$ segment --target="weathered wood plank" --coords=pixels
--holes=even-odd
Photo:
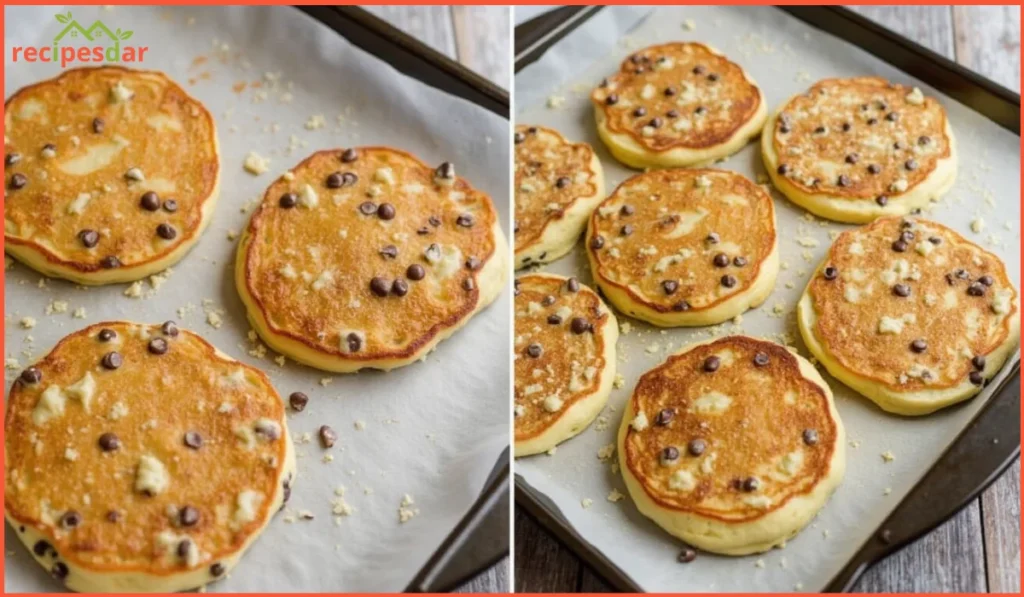
[[[988,581],[988,591],[996,593],[1021,593],[1020,566],[1020,483],[1021,465],[1019,460],[981,496],[981,508]]]
[[[949,58],[954,58],[953,27],[952,13],[949,6],[849,6],[848,8]]]
[[[518,593],[558,592],[556,593],[576,592],[578,584],[581,564],[577,557],[552,538],[531,518],[517,508],[514,521],[515,537],[515,570],[514,574],[515,590]]]
[[[1014,91],[1020,91],[1020,6],[953,6],[953,16],[956,60],[961,64],[986,76]]]
[[[509,575],[510,559],[507,557],[494,566],[479,575],[475,578],[453,591],[455,593],[506,593],[510,591],[510,582]]]
[[[451,58],[456,58],[455,45],[450,6],[364,6],[365,9]]]
[[[452,17],[457,55],[461,63],[506,89],[510,88],[510,68],[511,56],[510,33],[510,9],[506,6],[452,6]]]
[[[981,517],[977,502],[973,502],[950,520],[929,534],[877,564],[866,572],[855,588],[853,592],[986,592],[985,556],[981,538]]]
[[[578,592],[583,593],[608,593],[617,592],[614,588],[609,585],[599,576],[587,566],[583,564],[581,572],[581,577],[579,585]]]

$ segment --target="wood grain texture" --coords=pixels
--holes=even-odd
[[[510,9],[506,6],[451,6],[454,34],[458,60],[471,69],[506,89],[510,88],[510,69],[511,57],[510,34]]]
[[[955,35],[955,46],[956,58],[959,63],[978,72],[1012,90],[1020,92],[1020,6],[953,6],[952,10]]]
[[[506,557],[499,563],[482,573],[472,580],[452,592],[455,593],[484,593],[509,592],[511,583],[509,578],[510,570],[510,558]]]
[[[850,9],[948,58],[954,58],[953,27],[952,11],[949,6],[849,6]]]
[[[987,570],[988,590],[995,593],[1021,593],[1020,566],[1020,482],[1021,466],[1020,459],[981,496],[981,509]]]
[[[525,513],[517,509],[515,513],[514,526],[515,533],[514,550],[515,571],[514,578],[516,593],[578,592],[579,577],[582,564],[576,556],[555,540]]]
[[[450,6],[364,6],[365,9],[451,58],[456,58],[456,49],[452,23]]]

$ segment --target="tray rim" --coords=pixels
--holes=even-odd
[[[985,77],[960,65],[945,57],[842,6],[786,6],[775,6],[792,17],[861,48],[887,63],[909,73],[907,67],[897,64],[878,46],[866,47],[856,41],[858,32],[883,39],[889,49],[894,47],[931,63],[933,72],[919,78],[1016,135],[1020,136],[1020,95]],[[986,403],[964,426],[935,462],[842,568],[821,590],[825,592],[848,592],[871,565],[907,546],[950,519],[991,485],[1020,455],[1019,416],[1012,419],[1013,429],[1003,431],[1016,436],[1009,453],[1000,457],[995,449],[989,452],[987,472],[981,481],[952,501],[941,515],[922,520],[905,536],[894,542],[885,539],[891,518],[905,505],[929,490],[923,483],[931,475],[941,470],[976,431],[975,424],[996,406],[1015,408],[1019,414],[1020,350],[1004,366],[1009,372],[994,390]],[[515,506],[522,505],[529,516],[593,569],[610,585],[623,592],[643,592],[642,588],[598,549],[584,540],[574,528],[561,518],[556,504],[553,510],[540,499],[541,494],[519,475],[514,474]],[[548,49],[596,14],[603,6],[570,6],[550,11],[518,25],[514,28],[515,50],[514,74],[541,57]],[[979,107],[977,98],[936,79],[935,73],[960,79],[968,91],[980,89],[990,98],[1016,106],[1012,118],[994,116]],[[846,27],[835,30],[841,21]],[[524,43],[518,43],[522,32]],[[997,111],[1000,106],[989,107]]]
[[[361,49],[384,61],[404,74],[448,94],[467,100],[508,120],[511,106],[509,92],[359,6],[302,5],[294,7],[332,30]],[[457,560],[458,550],[473,539],[487,518],[499,513],[501,498],[510,494],[511,452],[507,447],[496,461],[480,493],[470,507],[408,584],[403,592],[449,592],[487,570],[509,554],[510,541],[506,542],[503,550],[498,550],[484,559],[480,566],[461,570]],[[351,39],[340,29],[346,26],[357,28],[372,36],[373,41]],[[418,62],[415,69],[406,68],[405,58]],[[427,74],[437,79],[427,80]],[[371,49],[371,44],[381,44]]]

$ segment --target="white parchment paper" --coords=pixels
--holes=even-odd
[[[802,218],[806,214],[775,191],[781,260],[785,265],[765,306],[744,314],[740,325],[729,323],[710,329],[660,331],[619,314],[634,330],[620,337],[618,366],[625,379],[624,388],[613,391],[605,412],[607,427],[599,422],[561,446],[553,456],[540,455],[515,461],[517,475],[554,504],[574,529],[647,591],[820,591],[924,473],[990,396],[989,390],[969,402],[924,418],[907,419],[888,415],[827,375],[849,438],[847,472],[843,484],[813,523],[783,549],[756,556],[733,558],[701,554],[695,563],[676,564],[679,543],[639,513],[628,498],[615,504],[605,499],[613,489],[626,493],[621,477],[596,458],[600,447],[614,442],[622,410],[639,375],[664,361],[668,353],[712,333],[745,333],[778,341],[783,333],[794,339],[801,354],[808,356],[796,328],[793,309],[813,269],[825,255],[833,234],[852,226]],[[959,179],[950,194],[925,215],[952,227],[1002,258],[1017,287],[1020,282],[1019,138],[974,112],[855,47],[812,28],[771,7],[607,7],[516,76],[517,122],[552,126],[571,139],[590,142],[603,162],[609,190],[633,172],[615,162],[596,135],[588,92],[634,50],[675,39],[708,42],[745,67],[763,89],[770,110],[821,78],[872,75],[915,85],[944,102],[960,146]],[[755,179],[765,174],[759,152],[753,143],[719,166]],[[582,249],[545,269],[592,282]],[[971,232],[970,223],[980,215],[987,224],[982,233]],[[550,95],[566,98],[558,110],[545,107]],[[818,247],[803,247],[795,241],[799,236],[818,239]],[[880,454],[891,450],[896,459],[886,464]],[[683,25],[692,18],[692,31]]]
[[[132,299],[121,295],[128,285],[82,290],[55,279],[37,288],[40,276],[20,264],[6,272],[5,353],[25,366],[46,352],[59,338],[93,322],[122,318],[152,322],[174,319],[231,355],[266,371],[283,397],[298,389],[312,398],[304,413],[290,415],[289,423],[298,453],[298,474],[288,509],[277,516],[227,580],[210,585],[214,591],[395,591],[403,589],[473,502],[509,439],[508,292],[423,361],[387,374],[330,375],[289,362],[283,369],[274,363],[271,351],[263,359],[250,356],[249,327],[231,275],[237,242],[227,237],[247,224],[251,202],[281,173],[315,150],[366,144],[386,144],[404,148],[430,164],[453,160],[460,174],[491,195],[508,228],[508,122],[495,114],[407,78],[293,7],[117,7],[6,7],[6,59],[15,45],[48,45],[61,28],[53,14],[70,10],[81,24],[100,19],[109,27],[135,31],[129,43],[150,47],[142,67],[166,72],[207,105],[217,121],[222,154],[221,195],[212,223],[199,243],[150,299]],[[60,588],[30,557],[7,527],[6,591],[54,591]],[[21,86],[58,74],[58,64],[6,63],[5,98]],[[341,435],[332,462],[323,462],[315,430],[328,423]],[[270,171],[257,177],[242,171],[242,161],[251,149],[271,159]],[[346,487],[345,499],[356,511],[335,521],[330,502],[339,486]],[[398,507],[405,494],[411,495],[420,514],[400,525]],[[69,311],[47,315],[45,309],[52,300],[69,301]],[[205,310],[217,310],[224,322],[218,330],[207,323]],[[315,520],[285,522],[300,510],[313,512]],[[39,320],[34,330],[21,329],[17,323],[26,315]],[[85,319],[73,319],[72,311],[85,307]],[[305,432],[313,432],[313,443],[299,443]],[[8,369],[4,378],[9,384],[18,373]],[[239,82],[249,83],[242,92],[231,89]]]

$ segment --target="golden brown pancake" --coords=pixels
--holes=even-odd
[[[419,359],[499,295],[507,275],[507,246],[490,198],[457,176],[450,162],[433,169],[406,152],[384,146],[318,151],[269,186],[243,237],[236,262],[236,283],[253,325],[270,347],[303,363],[325,370],[348,372],[364,368],[392,369]]]
[[[515,148],[515,260],[517,267],[553,261],[570,251],[585,228],[588,215],[604,197],[604,180],[601,165],[592,148],[587,143],[570,143],[556,131],[545,127],[518,125],[514,134]]]
[[[663,326],[709,325],[723,321],[761,303],[771,290],[779,267],[773,202],[764,190],[736,172],[711,169],[676,169],[653,171],[626,179],[591,215],[586,242],[591,266],[596,282],[610,302],[626,314]]]
[[[790,99],[766,125],[762,140],[762,151],[766,167],[776,186],[794,202],[820,216],[844,222],[868,222],[879,216],[905,214],[936,199],[952,185],[956,172],[955,141],[943,107],[934,99],[923,95],[919,89],[891,83],[877,76],[846,79],[829,79],[818,82],[807,91]]]
[[[615,375],[615,347],[618,335],[616,318],[595,292],[575,279],[546,274],[530,274],[515,279],[515,408],[515,457],[543,452],[576,435],[591,423],[606,403]]]
[[[809,347],[834,376],[891,412],[923,415],[976,394],[985,382],[997,372],[1017,342],[1019,331],[1019,298],[1000,259],[940,224],[923,219],[888,217],[840,235],[808,285],[800,304],[800,326]]]
[[[193,333],[178,329],[172,321],[159,326],[106,321],[67,336],[44,358],[21,374],[8,395],[5,425],[6,518],[39,563],[75,591],[176,591],[195,588],[226,575],[287,498],[295,466],[281,399],[263,373],[227,357]]]
[[[827,386],[809,363],[778,344],[743,336],[732,336],[688,346],[640,378],[625,410],[619,437],[620,462],[627,486],[641,512],[678,537],[704,550],[734,555],[764,551],[795,535],[817,512],[842,478],[844,467],[843,429]]]
[[[219,161],[214,121],[205,107],[162,73],[110,67],[72,69],[55,78],[19,90],[5,102],[5,251],[46,275],[61,277],[86,285],[138,280],[177,262],[198,239],[213,212],[218,187]]]
[[[600,135],[616,158],[632,168],[673,167],[705,164],[731,155],[759,133],[766,115],[762,93],[741,67],[706,45],[692,42],[676,42],[644,48],[623,61],[618,72],[605,79],[591,94]]]

